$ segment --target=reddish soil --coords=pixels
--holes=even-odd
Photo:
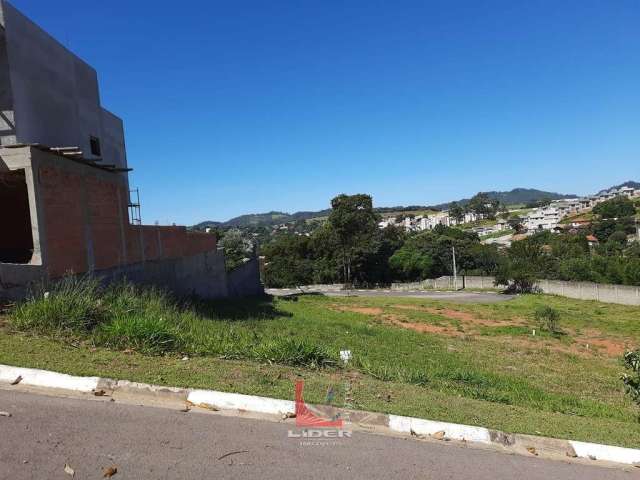
[[[579,340],[583,351],[586,350],[586,345],[589,345],[589,350],[594,348],[607,355],[607,356],[616,357],[622,356],[626,350],[626,346],[624,342],[608,339],[603,339],[587,338]]]
[[[518,324],[524,323],[519,318],[517,322],[509,322],[484,319],[477,317],[470,313],[451,309],[441,308],[433,308],[410,305],[394,305],[391,307],[399,309],[417,311],[428,313],[459,321],[464,324],[484,326],[500,326]]]
[[[331,307],[335,310],[342,311],[358,313],[368,315],[379,315],[383,313],[383,311],[381,308],[373,307],[360,307],[338,306]]]
[[[461,336],[465,333],[449,327],[441,326],[425,323],[408,322],[405,317],[392,314],[388,314],[381,317],[384,322],[392,325],[422,333],[435,333],[450,336]]]
[[[406,316],[392,313],[384,313],[384,309],[377,307],[367,307],[334,305],[332,308],[339,311],[348,311],[377,317],[381,322],[401,328],[412,330],[421,333],[437,334],[452,337],[460,337],[470,334],[478,333],[477,327],[516,325],[526,325],[527,321],[521,318],[500,321],[479,318],[470,313],[446,308],[437,308],[414,305],[391,305],[393,309],[424,312],[460,322],[464,329],[459,329],[452,325],[448,326],[436,325],[424,322],[411,322]],[[575,342],[570,345],[564,344],[557,340],[550,339],[541,343],[538,339],[530,339],[524,336],[520,337],[486,337],[480,336],[476,338],[488,341],[507,341],[512,345],[520,345],[524,348],[544,348],[558,352],[577,354],[583,356],[604,355],[610,357],[620,357],[627,348],[623,340],[602,338],[601,333],[596,330],[589,330],[580,335],[570,332]]]

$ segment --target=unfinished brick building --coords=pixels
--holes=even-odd
[[[261,293],[257,262],[253,261],[229,275],[225,271],[223,253],[218,251],[215,235],[188,231],[185,227],[143,226],[130,222],[128,172],[122,121],[101,107],[96,72],[21,14],[7,2],[0,0],[0,202],[3,217],[0,226],[0,297],[23,297],[31,283],[58,279],[66,274],[95,273],[108,280],[123,277],[136,282],[160,285],[185,294],[196,294],[208,298]]]

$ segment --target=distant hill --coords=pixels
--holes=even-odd
[[[553,192],[549,192],[535,189],[517,188],[510,191],[495,191],[485,192],[490,198],[495,199],[506,205],[513,205],[534,202],[545,199],[556,200],[567,198],[573,198],[577,196],[573,194],[562,194]],[[447,209],[454,202],[449,202],[433,206],[438,209]],[[458,200],[457,202],[463,205],[469,202],[470,198]]]
[[[239,227],[262,226],[269,226],[290,223],[297,221],[326,216],[329,214],[330,210],[325,210],[313,212],[311,211],[302,211],[291,214],[285,212],[273,211],[265,213],[249,214],[238,216],[224,222],[208,221],[201,222],[193,227],[195,229],[203,229],[209,227]]]
[[[273,211],[265,213],[249,214],[242,215],[223,222],[205,221],[193,226],[194,229],[199,229],[220,227],[224,228],[235,227],[268,226],[291,223],[316,218],[328,216],[331,210],[326,209],[319,211],[302,211],[291,214],[285,212]],[[545,199],[553,200],[573,197],[577,196],[543,191],[535,189],[516,188],[507,192],[492,191],[487,193],[490,197],[498,200],[502,203],[509,205],[527,203]],[[447,209],[452,202],[431,206],[414,205],[410,206],[382,207],[374,208],[378,213],[395,212],[404,212]],[[470,199],[461,199],[457,202],[465,205]]]
[[[630,187],[636,189],[640,189],[640,184],[639,182],[631,181],[627,181],[627,182],[607,188],[597,193],[601,193],[614,189],[618,189],[624,187]]]

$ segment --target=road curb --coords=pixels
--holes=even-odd
[[[385,431],[418,437],[444,441],[452,440],[472,444],[495,447],[510,453],[551,458],[580,458],[629,465],[640,465],[640,450],[607,445],[518,434],[511,434],[482,427],[450,423],[396,415],[362,411],[356,411],[321,405],[307,405],[311,409],[326,415],[339,413],[342,418],[349,419],[347,424],[381,432]],[[21,385],[94,394],[100,396],[110,396],[115,400],[128,397],[140,403],[190,405],[216,411],[232,411],[276,415],[282,418],[291,418],[295,411],[295,405],[293,401],[218,391],[159,386],[127,381],[96,377],[80,377],[43,370],[0,365],[0,384]]]

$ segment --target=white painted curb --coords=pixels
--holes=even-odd
[[[214,407],[223,410],[241,410],[269,414],[277,414],[282,415],[295,412],[295,403],[291,401],[255,396],[204,390],[193,390],[189,394],[186,400],[195,405],[205,405]]]
[[[120,388],[129,391],[139,390],[146,392],[157,389],[183,395],[188,392],[187,401],[193,404],[223,410],[233,410],[280,415],[295,413],[295,402],[281,399],[206,390],[186,390],[169,387],[157,387],[125,381],[116,382],[112,380],[95,377],[79,377],[42,370],[0,365],[0,383],[11,383],[21,376],[20,385],[26,385],[68,390],[86,393],[96,391],[99,384],[113,385],[112,389],[115,393]],[[428,436],[442,431],[444,438],[484,444],[498,444],[508,447],[515,446],[514,443],[505,444],[498,439],[506,434],[481,427],[472,426],[393,415],[388,415],[388,428],[395,432]],[[592,443],[537,437],[528,437],[533,441],[537,438],[546,442],[553,442],[556,450],[572,448],[578,458],[593,459],[629,465],[640,464],[640,450]],[[516,434],[515,441],[525,447],[529,441],[519,441]]]
[[[590,443],[574,441],[570,440],[569,442],[574,449],[577,456],[581,458],[595,458],[598,460],[603,460],[617,463],[630,464],[635,464],[640,463],[640,450]]]
[[[99,377],[80,377],[67,375],[49,371],[0,365],[0,382],[12,383],[19,377],[23,377],[19,384],[41,387],[55,388],[81,392],[90,392],[96,389],[99,381]]]
[[[462,440],[487,444],[491,444],[491,437],[490,432],[487,428],[427,420],[417,418],[389,415],[389,429],[403,433],[414,433],[418,435],[432,435],[438,432],[444,432],[445,438],[456,440]]]

